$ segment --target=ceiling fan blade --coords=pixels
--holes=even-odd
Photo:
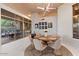
[[[57,9],[55,8],[47,8],[50,9]]]
[[[44,8],[42,7],[36,7],[39,9],[44,10]]]
[[[50,6],[50,3],[49,2],[46,8],[47,10]]]

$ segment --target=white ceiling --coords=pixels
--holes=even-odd
[[[32,12],[35,12],[40,14],[40,16],[43,12],[43,10],[39,9],[37,9],[38,5],[39,7],[43,7],[47,6],[47,3],[6,3],[4,4],[15,10],[27,16],[30,15],[31,15]],[[47,16],[56,15],[57,15],[57,9],[52,9],[54,10],[49,10],[51,11],[47,13]],[[57,8],[63,4],[61,3],[51,3],[50,6],[50,8]]]

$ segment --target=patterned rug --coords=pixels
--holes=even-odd
[[[61,48],[55,51],[53,51],[55,50],[50,47],[47,47],[45,50],[41,51],[36,50],[34,46],[32,45],[31,45],[27,48],[26,49],[24,53],[25,56],[72,56],[72,54],[68,49],[63,46],[61,46]]]

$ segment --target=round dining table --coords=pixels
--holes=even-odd
[[[38,38],[40,40],[49,42],[47,41],[55,41],[60,37],[58,36],[42,36]]]
[[[41,36],[37,39],[44,41],[42,43],[46,45],[50,44],[48,43],[53,43],[54,42],[60,38],[59,36]]]

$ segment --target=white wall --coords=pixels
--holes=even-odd
[[[32,32],[40,33],[40,34],[44,35],[45,31],[44,33],[44,29],[38,29],[40,28],[36,29],[35,28],[35,23],[44,22],[52,22],[53,26],[53,28],[49,28],[47,29],[48,31],[48,35],[52,35],[57,33],[57,16],[54,16],[46,17],[45,20],[41,20],[41,19],[38,15],[37,13],[32,13]]]
[[[72,6],[74,4],[66,3],[64,4],[58,8],[58,33],[63,36],[63,41],[62,41],[65,46],[69,48],[67,49],[71,49],[69,50],[75,55],[79,55],[79,40],[73,38],[73,27],[72,26],[73,22],[73,18],[72,17],[73,14],[72,11],[73,13]]]

